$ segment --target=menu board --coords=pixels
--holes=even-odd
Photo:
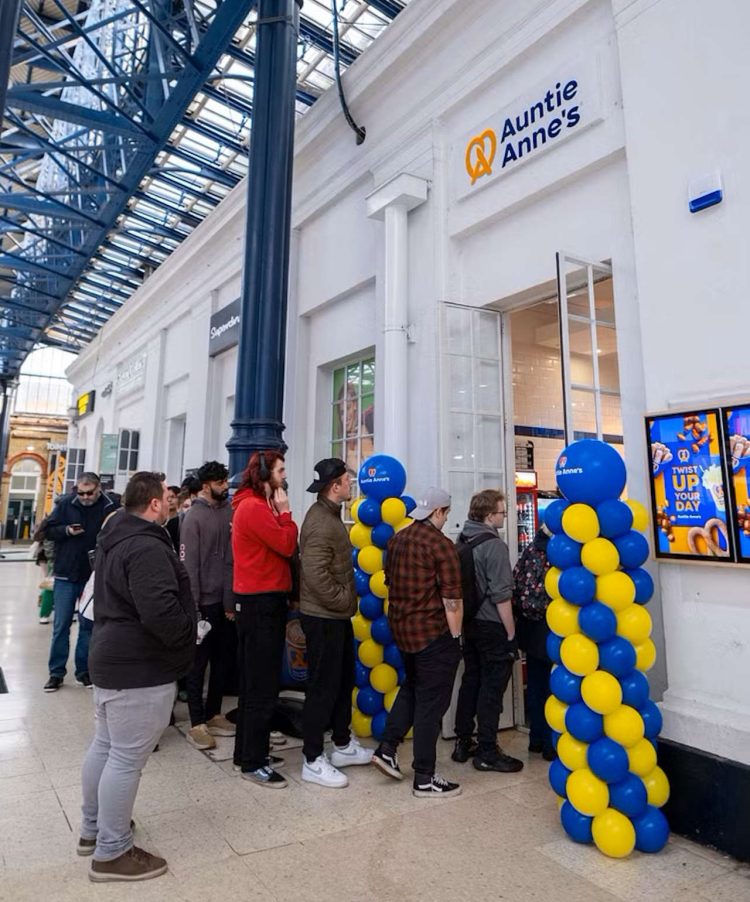
[[[647,439],[651,463],[652,520],[654,528],[654,545],[657,557],[671,559],[687,559],[716,562],[731,562],[735,560],[733,528],[728,525],[727,502],[729,498],[727,467],[725,463],[722,413],[719,408],[650,416],[646,418]],[[747,482],[745,482],[745,502],[747,502]]]
[[[731,500],[729,522],[734,536],[737,560],[743,563],[750,563],[750,404],[731,408],[723,408],[727,467],[730,478],[730,496]]]

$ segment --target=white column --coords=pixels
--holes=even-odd
[[[383,396],[377,401],[379,428],[379,449],[406,463],[408,459],[408,398],[408,278],[409,270],[408,247],[408,213],[427,199],[427,180],[404,173],[395,176],[367,197],[367,216],[384,220],[385,234],[384,291],[382,359],[376,362],[383,375]]]

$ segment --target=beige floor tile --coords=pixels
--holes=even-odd
[[[34,754],[27,754],[20,757],[0,760],[0,799],[2,796],[2,780],[8,777],[22,776],[31,774],[44,772],[44,766],[42,760]]]
[[[701,901],[712,902],[747,902],[750,898],[750,866],[744,865],[731,872],[702,884],[697,891],[697,896]],[[681,902],[676,895],[670,902]]]

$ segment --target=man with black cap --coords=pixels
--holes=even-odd
[[[354,683],[354,654],[351,618],[356,611],[357,603],[348,532],[341,518],[341,505],[351,498],[350,476],[344,461],[337,458],[321,460],[315,467],[316,478],[306,491],[317,493],[317,500],[305,516],[300,535],[301,572],[300,601],[301,621],[307,644],[308,682],[303,712],[303,755],[302,780],[330,788],[342,788],[348,786],[348,779],[339,768],[370,763],[371,752],[363,748],[350,733],[351,699]],[[329,759],[324,750],[324,732],[331,727],[333,748]]]

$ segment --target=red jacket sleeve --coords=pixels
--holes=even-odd
[[[233,526],[240,536],[251,537],[261,542],[278,554],[290,558],[297,549],[298,529],[292,518],[290,513],[283,513],[276,516],[267,505],[257,505],[241,504],[236,511]]]

